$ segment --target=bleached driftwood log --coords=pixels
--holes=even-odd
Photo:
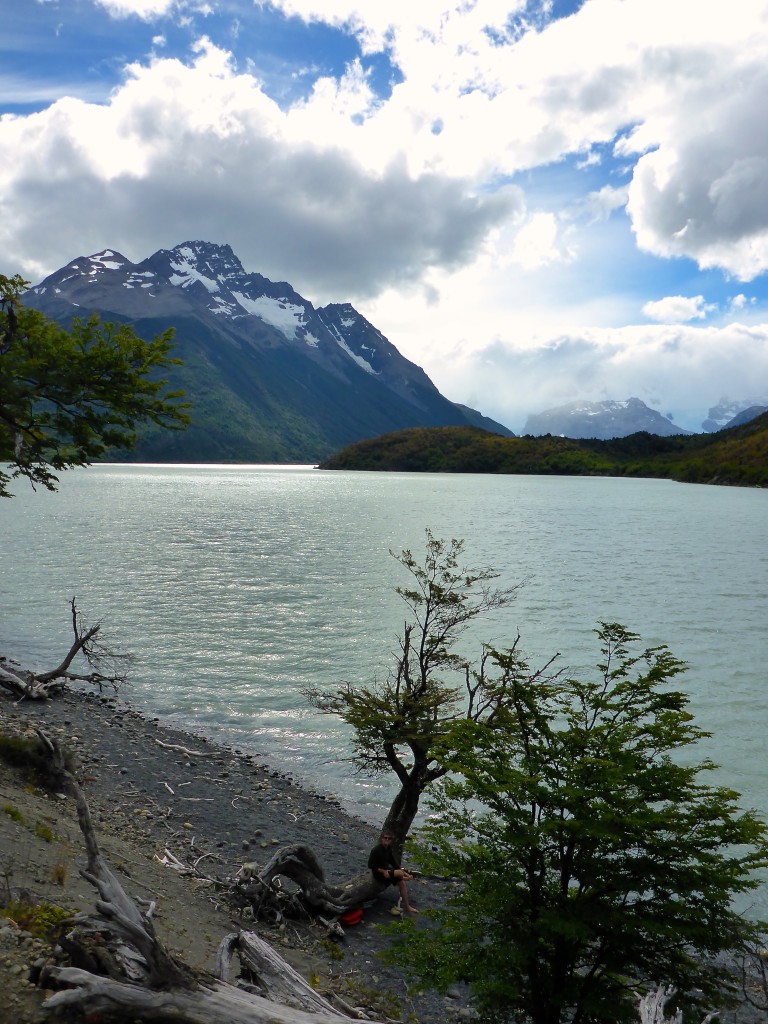
[[[131,655],[113,650],[104,643],[101,635],[102,626],[100,622],[90,627],[85,623],[73,597],[70,602],[72,627],[74,635],[73,643],[61,663],[52,670],[36,673],[26,670],[0,666],[0,686],[23,698],[44,699],[54,696],[65,688],[67,681],[86,681],[100,686],[107,684],[116,688],[126,681],[128,667],[132,659]],[[87,674],[72,671],[72,664],[77,654],[82,654],[91,669]]]
[[[326,999],[310,987],[306,981],[265,941],[252,931],[241,931],[226,936],[218,948],[216,963],[216,977],[223,982],[227,981],[233,953],[237,952],[241,966],[241,970],[257,979],[257,985],[267,993],[269,999],[306,1012],[331,1014],[337,1017],[344,1017]]]
[[[640,1000],[639,1007],[640,1024],[682,1024],[683,1020],[682,1010],[678,1009],[672,1017],[666,1018],[665,1013],[666,1004],[673,998],[677,990],[672,986],[659,985],[654,991],[649,992]],[[708,1024],[719,1015],[715,1012],[708,1014],[700,1024]]]
[[[173,1021],[177,1024],[338,1024],[342,1017],[338,1012],[311,1013],[279,1004],[220,982],[200,986],[193,990],[152,991],[143,987],[96,976],[88,972],[72,968],[60,968],[55,971],[56,980],[75,987],[55,994],[43,1003],[44,1009],[54,1011],[74,1007],[88,1014],[101,1014],[118,1019],[166,1022]]]
[[[171,957],[158,940],[151,921],[128,896],[100,853],[87,802],[78,783],[67,769],[59,746],[41,731],[39,736],[50,752],[51,761],[76,801],[78,819],[87,850],[87,868],[80,873],[99,890],[95,913],[77,914],[74,927],[61,943],[72,958],[74,966],[49,966],[43,969],[40,980],[49,988],[54,983],[64,987],[45,1000],[42,1008],[53,1014],[74,1009],[85,1017],[98,1014],[111,1019],[168,1022],[179,1024],[337,1024],[345,1016],[312,990],[272,948],[248,932],[226,939],[219,951],[219,971],[225,976],[235,948],[266,996],[257,995],[215,978],[201,978]]]
[[[672,998],[676,991],[673,987],[660,985],[656,990],[648,993],[639,1001],[639,1012],[641,1024],[682,1024],[682,1012],[678,1009],[672,1018],[665,1017],[665,1008],[668,1001]]]
[[[310,913],[335,917],[349,910],[375,901],[388,886],[375,880],[371,872],[367,871],[340,885],[331,885],[326,882],[323,870],[315,854],[309,846],[297,844],[279,849],[262,869],[256,863],[244,864],[240,870],[238,884],[242,893],[256,910],[269,896],[275,880],[281,876],[289,879],[299,887],[302,901]]]

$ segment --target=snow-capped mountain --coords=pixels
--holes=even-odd
[[[692,432],[676,426],[671,420],[649,407],[640,399],[631,397],[624,401],[574,402],[528,416],[523,433],[534,435],[549,434],[573,438],[595,438],[603,440],[626,436],[642,430],[662,437],[677,434],[688,434]]]
[[[728,398],[722,398],[718,404],[709,409],[707,418],[702,423],[702,429],[706,432],[713,432],[746,422],[758,415],[768,407],[768,396],[764,396],[739,400],[732,400]]]
[[[141,336],[150,336],[172,325],[176,330],[176,354],[185,362],[173,383],[186,389],[194,424],[184,433],[149,432],[136,449],[136,457],[185,460],[316,461],[347,443],[405,427],[472,424],[509,435],[509,429],[443,397],[422,369],[408,360],[349,303],[316,308],[285,282],[274,282],[256,273],[247,273],[229,246],[192,240],[133,264],[114,249],[75,259],[26,293],[23,301],[62,323],[97,312],[104,320],[132,322]]]

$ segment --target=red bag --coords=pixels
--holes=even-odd
[[[363,908],[355,908],[350,910],[349,910],[339,916],[338,920],[340,924],[348,926],[360,924],[363,918]]]

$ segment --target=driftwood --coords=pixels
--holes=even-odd
[[[128,668],[133,657],[129,654],[118,652],[106,645],[101,634],[102,624],[87,625],[77,607],[75,596],[70,601],[72,627],[74,635],[73,643],[61,663],[52,670],[37,673],[0,666],[0,685],[21,698],[46,699],[59,693],[65,688],[67,681],[84,681],[103,687],[106,683],[116,689],[126,681]],[[80,673],[72,670],[72,664],[78,653],[84,657],[91,671],[87,673]]]
[[[57,1011],[63,1008],[74,1007],[88,1014],[107,1014],[120,1019],[165,1022],[172,1021],[176,1024],[339,1024],[342,1015],[332,1009],[322,1013],[311,1013],[286,1006],[246,992],[227,984],[215,981],[192,990],[151,991],[143,987],[96,976],[88,972],[72,968],[61,968],[54,971],[56,979],[75,987],[67,991],[58,992],[43,1004],[45,1009]]]
[[[237,951],[243,973],[254,978],[256,986],[261,989],[267,998],[297,1009],[312,1013],[324,1013],[343,1017],[330,1002],[310,987],[304,979],[265,941],[253,932],[242,931],[226,936],[219,947],[216,963],[216,977],[223,982],[227,981],[233,952]]]
[[[376,900],[387,888],[386,884],[375,879],[369,870],[340,885],[332,885],[326,882],[322,867],[310,847],[303,845],[293,845],[280,848],[262,869],[255,863],[243,864],[238,875],[237,888],[242,896],[252,907],[257,914],[262,907],[287,897],[278,884],[280,877],[287,878],[297,886],[300,902],[310,914],[335,917],[351,909],[367,905]],[[288,899],[293,899],[292,894],[287,894]]]
[[[640,1024],[682,1024],[683,1019],[682,1011],[678,1009],[672,1017],[666,1018],[665,1013],[666,1005],[676,993],[676,989],[672,986],[659,985],[655,990],[649,992],[640,1000],[639,1007]],[[717,1011],[707,1015],[700,1024],[709,1024],[718,1016]]]
[[[102,1014],[108,1018],[188,1024],[337,1024],[346,1017],[313,990],[274,950],[252,933],[242,932],[222,941],[217,960],[219,977],[200,978],[169,955],[157,938],[151,920],[127,895],[100,852],[87,802],[78,783],[66,768],[60,747],[44,733],[38,734],[50,753],[52,764],[75,799],[79,824],[85,841],[88,865],[80,873],[99,891],[95,911],[77,914],[72,930],[60,941],[74,966],[45,966],[39,980],[48,987],[63,986],[45,1001],[42,1007],[51,1014],[74,1009],[85,1017]],[[264,995],[232,985],[225,980],[235,950],[246,973]]]

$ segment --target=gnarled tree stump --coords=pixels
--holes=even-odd
[[[279,849],[262,869],[256,863],[244,864],[239,873],[238,888],[257,913],[259,909],[274,893],[274,881],[282,876],[291,880],[299,888],[302,903],[311,914],[336,917],[351,909],[371,904],[387,889],[387,885],[375,879],[369,870],[340,885],[331,885],[325,879],[323,870],[316,856],[309,846],[297,844]]]

